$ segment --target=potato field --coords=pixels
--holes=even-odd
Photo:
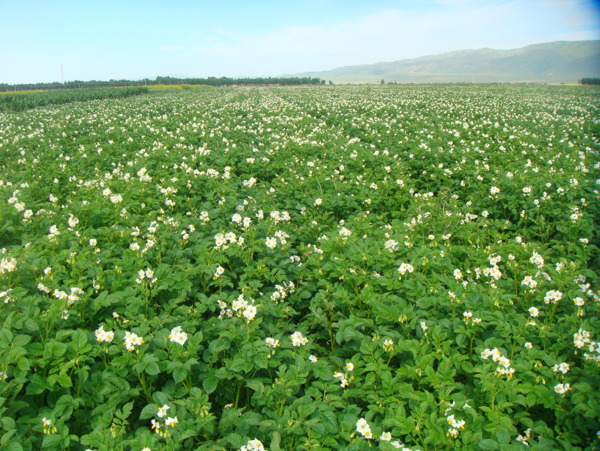
[[[129,97],[64,102],[26,100],[22,108],[0,111],[0,448],[4,450],[295,450],[600,449],[600,88],[585,86],[470,85],[386,85],[217,88],[136,92]]]

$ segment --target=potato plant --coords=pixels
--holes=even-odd
[[[599,278],[600,184],[598,88],[577,86],[341,86],[242,88],[158,92],[143,96],[75,103],[0,114],[0,448],[10,450],[55,449],[107,450],[254,449],[288,450],[437,449],[596,449],[600,444],[600,307]]]

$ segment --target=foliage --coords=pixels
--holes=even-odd
[[[244,86],[263,85],[281,85],[285,86],[302,85],[316,85],[326,83],[322,80],[314,77],[267,77],[245,78],[216,77],[200,78],[188,78],[162,77],[160,76],[153,80],[149,79],[136,80],[82,81],[77,80],[64,82],[42,83],[12,85],[0,83],[0,91],[58,90],[81,88],[96,88],[119,87],[146,86],[150,87],[160,85],[192,85],[225,86],[240,85]]]
[[[52,105],[59,105],[67,103],[94,100],[114,98],[118,99],[136,95],[144,94],[149,92],[147,88],[139,87],[133,87],[129,88],[99,88],[68,90],[32,92],[13,94],[7,94],[0,96],[0,112],[6,112],[11,111],[16,112],[31,109],[38,107]]]
[[[398,449],[519,449],[593,449],[598,446],[599,362],[599,188],[597,88],[560,86],[383,86],[363,87],[306,87],[185,90],[109,101],[80,102],[0,116],[0,446],[4,449],[261,449]]]
[[[580,80],[580,84],[587,85],[600,85],[600,78],[583,78]]]

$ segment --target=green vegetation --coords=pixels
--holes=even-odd
[[[42,83],[11,85],[0,83],[0,91],[59,90],[67,89],[121,87],[128,87],[137,86],[150,87],[156,85],[194,85],[225,86],[240,85],[238,86],[271,85],[291,86],[300,85],[311,85],[324,84],[324,81],[313,77],[273,77],[239,78],[222,77],[194,78],[156,77],[155,80],[146,79],[140,80],[80,81],[76,80],[62,83],[55,82],[51,83]]]
[[[600,78],[583,78],[580,80],[580,84],[587,85],[600,85]]]
[[[154,90],[180,90],[201,89],[213,89],[215,86],[197,84],[193,85],[187,84],[156,84],[154,85],[149,85],[147,89]]]
[[[575,83],[583,76],[600,76],[600,41],[565,41],[531,45],[519,49],[501,50],[491,49],[463,50],[396,61],[354,66],[348,66],[325,71],[307,73],[303,75],[332,80],[336,83],[378,83],[382,79],[404,83],[492,83]]]
[[[599,88],[590,86],[375,86],[363,87],[328,86],[177,90],[104,102],[81,102],[0,115],[0,448],[8,450],[248,450],[348,450],[549,449],[594,450],[599,446],[600,364],[600,180],[598,110]]]
[[[0,112],[5,112],[9,111],[16,112],[51,105],[60,105],[73,102],[79,102],[92,100],[109,99],[109,98],[116,99],[148,93],[148,89],[141,87],[132,87],[128,88],[96,88],[50,91],[31,92],[15,94],[7,94],[0,96]]]

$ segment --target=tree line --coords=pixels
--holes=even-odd
[[[162,85],[175,85],[179,84],[221,86],[229,86],[240,85],[244,86],[269,85],[310,85],[325,84],[325,81],[319,78],[303,77],[268,77],[246,78],[215,77],[201,78],[185,78],[165,77],[157,76],[154,80],[150,79],[134,80],[119,80],[99,81],[95,80],[87,81],[75,81],[43,83],[19,84],[10,84],[0,83],[0,91],[50,90],[65,89],[88,88],[115,87],[143,86]]]
[[[579,80],[579,83],[585,85],[600,85],[600,78],[583,78]]]

